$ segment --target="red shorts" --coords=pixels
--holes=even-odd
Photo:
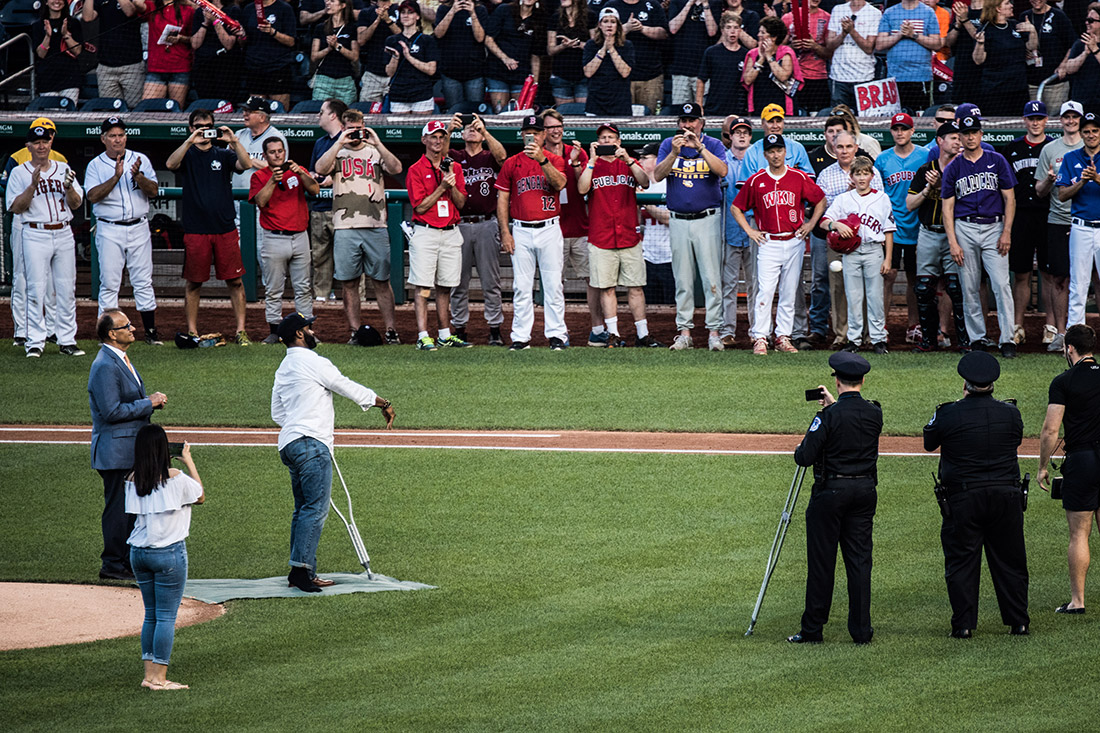
[[[184,234],[184,245],[185,255],[183,271],[183,278],[190,282],[201,283],[209,280],[211,264],[214,264],[216,277],[221,280],[229,280],[242,277],[245,272],[241,256],[238,230],[234,230],[221,234]]]

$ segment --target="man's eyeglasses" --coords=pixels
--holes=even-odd
[[[109,329],[110,331],[119,330],[132,330],[135,328],[131,322],[127,322],[126,324]]]

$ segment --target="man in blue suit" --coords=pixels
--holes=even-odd
[[[91,444],[92,467],[98,470],[103,479],[105,504],[102,516],[102,530],[104,542],[100,579],[134,580],[130,565],[127,541],[135,519],[124,512],[124,482],[133,467],[135,435],[142,426],[149,423],[153,410],[164,407],[167,397],[158,391],[147,397],[143,382],[125,352],[135,340],[134,328],[126,314],[118,309],[104,311],[97,323],[97,334],[102,346],[91,367],[88,384],[89,399],[93,425]]]

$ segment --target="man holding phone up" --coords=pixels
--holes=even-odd
[[[412,222],[414,229],[409,245],[409,283],[414,289],[414,302],[418,333],[417,350],[435,351],[437,347],[428,330],[427,298],[432,287],[436,288],[436,298],[439,345],[464,349],[473,345],[451,333],[449,326],[450,304],[450,289],[460,284],[462,265],[462,236],[458,229],[459,211],[466,203],[467,195],[461,166],[445,154],[449,132],[445,122],[433,119],[423,127],[422,136],[425,152],[408,170],[406,182],[410,203],[413,207]]]
[[[116,308],[124,267],[128,270],[136,304],[142,319],[145,343],[152,345],[163,345],[155,328],[156,301],[152,283],[152,243],[147,218],[150,198],[157,195],[159,183],[148,156],[126,149],[127,135],[121,118],[111,116],[101,124],[101,138],[105,151],[87,165],[85,181],[86,196],[96,218],[95,241],[100,267],[99,313]]]
[[[533,293],[535,268],[539,267],[544,295],[544,331],[552,351],[561,351],[568,347],[568,333],[564,318],[564,298],[562,277],[564,243],[559,221],[560,207],[558,193],[566,184],[565,160],[543,149],[546,135],[542,118],[533,114],[524,118],[521,131],[525,150],[506,160],[497,179],[497,214],[503,251],[512,256],[513,270],[514,310],[510,351],[529,349],[534,319]]]

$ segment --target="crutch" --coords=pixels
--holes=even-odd
[[[330,497],[330,503],[333,509],[344,523],[348,531],[354,549],[361,565],[365,568],[368,580],[374,580],[370,567],[370,559],[355,522],[350,493],[333,454],[332,461],[347,497],[348,503],[347,517],[343,514]]]
[[[792,480],[787,499],[782,512],[774,541],[770,552],[762,585],[750,620],[750,624],[745,636],[752,636],[770,579],[776,567],[794,508],[804,479],[806,467],[799,466],[796,471]]]

